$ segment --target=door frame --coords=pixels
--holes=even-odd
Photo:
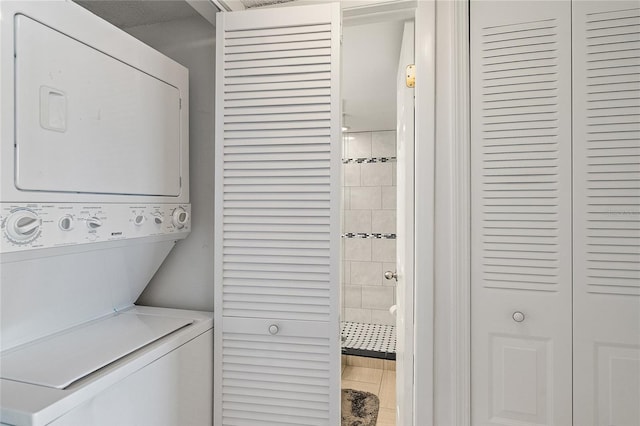
[[[442,167],[436,170],[437,181],[436,194],[436,236],[435,243],[439,250],[435,254],[436,267],[435,290],[436,309],[434,351],[436,376],[434,384],[436,417],[433,423],[457,426],[471,426],[471,208],[470,204],[471,194],[470,154],[471,150],[470,115],[470,44],[469,40],[470,12],[470,0],[436,0],[437,13],[436,20],[437,34],[436,59],[438,82],[436,97],[436,164]]]
[[[414,232],[414,240],[412,260],[414,265],[412,290],[413,296],[413,321],[407,321],[406,336],[413,336],[413,356],[406,362],[413,365],[412,377],[407,377],[413,381],[413,413],[411,424],[397,425],[402,426],[434,425],[434,300],[435,278],[434,270],[435,236],[435,147],[436,99],[435,94],[436,62],[436,0],[401,1],[356,6],[343,8],[343,20],[360,23],[378,22],[389,19],[414,19],[415,25],[414,39],[415,43],[416,83],[415,98],[414,161],[414,208],[413,212]]]

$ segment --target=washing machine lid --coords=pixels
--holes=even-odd
[[[10,351],[0,357],[0,378],[54,388],[63,389],[78,380],[157,340],[194,322],[190,319],[130,313],[120,313],[109,317],[87,323],[58,334],[45,338]]]

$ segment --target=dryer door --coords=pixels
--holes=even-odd
[[[187,141],[181,141],[180,120],[181,94],[178,88],[26,16],[17,15],[15,19],[16,37],[15,55],[16,125],[16,187],[22,190],[62,192],[178,196],[181,190],[181,145]]]

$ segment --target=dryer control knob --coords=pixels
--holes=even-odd
[[[140,226],[146,221],[146,217],[144,215],[140,214],[141,215],[136,215],[133,220],[133,221],[136,226]]]
[[[30,210],[17,210],[10,214],[5,223],[5,231],[8,238],[15,243],[24,244],[28,243],[34,240],[39,236],[39,232],[42,224],[42,221],[36,213]]]
[[[181,229],[188,223],[189,219],[189,214],[181,207],[177,207],[174,211],[172,215],[172,219],[173,223],[176,228]]]
[[[93,229],[95,229],[100,227],[103,225],[102,220],[96,217],[91,217],[85,220],[88,228]]]
[[[154,214],[153,217],[154,217],[154,221],[157,225],[161,225],[164,221],[164,218],[159,214]]]
[[[74,225],[74,220],[72,216],[70,215],[66,215],[62,217],[61,217],[59,221],[58,222],[59,228],[64,231],[69,231],[73,229]]]

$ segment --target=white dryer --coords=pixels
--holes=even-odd
[[[106,425],[135,426],[210,425],[212,421],[212,313],[133,305],[178,239],[186,238],[190,231],[188,147],[188,70],[70,1],[4,2],[0,2],[0,423],[4,425]]]

